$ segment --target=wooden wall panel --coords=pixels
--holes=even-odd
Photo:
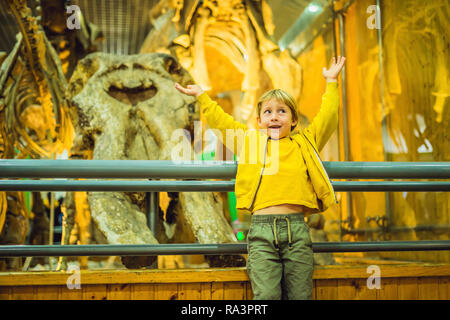
[[[201,283],[181,283],[179,284],[178,285],[178,300],[200,300],[201,298],[201,291],[202,291],[201,287]]]
[[[178,294],[178,284],[176,283],[172,283],[166,284],[168,283],[164,283],[162,284],[155,284],[155,300],[177,300],[179,299]]]
[[[316,299],[319,300],[337,300],[338,298],[338,280],[334,279],[327,279],[325,280],[317,280],[316,282],[317,286],[316,291]]]
[[[380,290],[374,288],[372,289],[368,288],[367,283],[367,279],[363,278],[365,279],[354,279],[355,293],[354,300],[376,300],[377,298],[377,290]],[[340,295],[340,288],[338,288],[338,291]]]
[[[230,268],[229,270],[221,269],[206,269],[202,271],[182,270],[175,272],[162,272],[151,270],[142,273],[141,278],[145,283],[139,282],[136,271],[129,271],[130,277],[122,270],[115,273],[108,271],[87,272],[85,276],[81,275],[81,289],[67,289],[66,278],[59,273],[46,273],[33,274],[29,272],[8,274],[0,272],[0,300],[7,300],[11,299],[18,300],[73,300],[187,300],[249,300],[253,298],[251,285],[246,275],[241,268]],[[446,265],[415,264],[410,266],[381,266],[381,287],[377,289],[368,289],[367,284],[367,275],[365,266],[341,266],[317,268],[313,280],[313,299],[322,300],[352,300],[356,299],[373,300],[420,300],[433,299],[448,300],[450,296],[450,266]],[[175,278],[179,282],[173,282]]]
[[[447,276],[447,278],[443,277],[439,277],[438,281],[439,285],[439,299],[442,300],[450,300],[450,280]]]
[[[11,287],[7,286],[0,286],[0,300],[9,300],[11,297]]]
[[[60,290],[61,289],[57,286],[37,286],[36,289],[36,294],[35,299],[40,300],[59,300],[60,296],[59,294]]]
[[[212,298],[212,283],[201,283],[201,295],[200,299],[203,300],[211,300]]]
[[[131,288],[130,289],[131,299],[134,300],[155,300],[155,286],[156,285],[144,283],[146,284],[130,284]]]
[[[131,291],[132,285],[128,284],[109,284],[107,288],[107,300],[130,300],[131,298]]]
[[[83,293],[81,288],[79,289],[68,289],[67,286],[59,286],[59,299],[62,300],[82,300],[83,298]]]
[[[398,281],[398,300],[414,300],[418,299],[418,278],[408,277],[406,278],[399,278]]]
[[[251,284],[252,283],[248,282],[246,284],[246,290],[247,300],[253,300],[253,293],[252,289]],[[313,300],[315,297],[316,296],[313,296]]]
[[[396,300],[398,297],[398,279],[396,278],[382,278],[381,281],[381,288],[376,292],[377,294],[377,300]]]
[[[224,298],[224,283],[222,282],[213,282],[211,285],[211,299],[214,300],[223,300]]]
[[[432,277],[433,278],[421,277],[419,278],[418,279],[418,299],[423,300],[438,300],[439,298],[439,279]]]
[[[336,297],[340,300],[350,300],[354,298],[356,294],[356,289],[355,280],[357,279],[339,279],[338,281],[337,279],[338,291],[338,297]]]
[[[245,300],[246,298],[246,286],[245,282],[225,282],[224,285],[224,299],[227,300]]]
[[[103,284],[97,285],[93,284],[95,285],[90,285],[82,286],[83,296],[82,300],[106,300],[107,296],[107,285]]]
[[[36,287],[32,286],[14,286],[16,287],[12,287],[12,292],[11,299],[14,300],[31,300],[35,299],[36,293]]]

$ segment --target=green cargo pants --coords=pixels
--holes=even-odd
[[[249,232],[247,237],[248,241],[248,254],[247,269],[255,300],[278,300],[282,299],[297,300],[312,299],[313,253],[309,229],[304,220],[303,213],[275,215],[253,215]]]

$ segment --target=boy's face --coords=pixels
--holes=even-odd
[[[292,113],[288,106],[287,106],[281,101],[275,99],[271,99],[262,103],[260,115],[257,117],[258,125],[260,129],[267,129],[267,134],[273,139],[280,139],[290,135],[291,127],[297,124],[297,121],[292,121]]]

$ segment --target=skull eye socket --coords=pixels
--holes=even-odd
[[[123,103],[128,104],[135,106],[139,103],[151,99],[158,92],[157,88],[153,85],[146,88],[142,87],[130,88],[124,87],[119,89],[116,85],[111,85],[107,92],[111,97]]]
[[[181,67],[176,60],[172,57],[168,56],[164,61],[164,67],[167,72],[172,75],[179,75],[182,71]]]

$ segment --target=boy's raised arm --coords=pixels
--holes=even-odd
[[[323,148],[328,140],[336,129],[338,125],[339,94],[337,83],[337,78],[345,63],[345,57],[341,57],[339,56],[337,60],[333,56],[333,61],[331,67],[327,70],[324,66],[323,71],[323,75],[326,79],[327,83],[326,86],[326,91],[322,97],[322,102],[320,110],[306,130],[307,130],[313,135],[316,144],[319,151]]]
[[[226,145],[226,130],[241,130],[245,131],[249,128],[246,125],[235,120],[231,115],[227,113],[213,100],[202,89],[199,85],[189,85],[185,88],[180,85],[181,84],[176,83],[175,88],[182,93],[195,97],[200,105],[200,111],[206,120],[209,127],[213,129],[217,129],[221,131],[222,135],[222,142]],[[231,146],[231,148],[227,146],[233,153],[237,154],[238,144]]]
[[[235,120],[232,116],[227,113],[213,100],[205,93],[199,85],[189,85],[185,88],[180,85],[181,84],[176,83],[175,86],[176,89],[185,94],[195,97],[200,104],[200,109],[201,113],[205,118],[208,124],[208,126],[214,129],[224,130],[229,129],[240,129],[247,130],[247,126]]]

